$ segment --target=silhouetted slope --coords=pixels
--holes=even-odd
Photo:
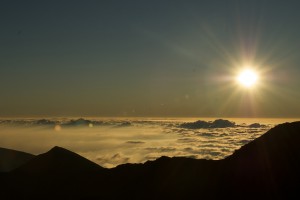
[[[202,198],[213,198],[215,191],[216,176],[218,168],[218,161],[208,160],[199,160],[190,158],[176,157],[172,158],[166,157],[162,157],[154,161],[149,161],[144,164],[129,164],[121,165],[111,170],[112,171],[111,180],[123,180],[121,185],[113,185],[112,187],[117,188],[132,199],[155,199],[191,199],[196,195]],[[114,200],[121,197],[117,194],[113,194]]]
[[[43,154],[37,156],[22,166],[16,169],[15,172],[21,173],[53,173],[51,172],[60,173],[74,173],[74,172],[78,173],[88,171],[88,172],[103,169],[102,167],[91,161],[75,153],[60,147],[56,146],[49,151]]]
[[[0,147],[0,172],[7,172],[19,167],[24,164],[30,160],[34,157],[34,155],[27,153],[19,151],[3,148]]]
[[[103,175],[107,170],[98,165],[75,153],[60,147],[55,147],[43,154],[37,156],[22,166],[14,170],[7,176],[3,175],[4,182],[0,186],[4,191],[6,190],[10,198],[15,199],[68,199],[80,199],[89,196],[90,190],[97,191],[93,186],[99,187],[102,183]],[[98,182],[100,179],[101,183]]]
[[[298,195],[298,189],[300,186],[300,139],[300,122],[294,122],[292,123],[287,123],[276,126],[260,137],[244,146],[222,161],[226,170],[226,176],[224,183],[227,181],[225,180],[231,178],[231,187],[237,187],[241,188],[238,192],[246,192],[254,189],[266,197],[273,196],[284,198],[288,196],[292,198],[292,195]]]
[[[62,148],[56,147],[44,154],[38,156],[9,174],[0,174],[3,180],[0,185],[4,197],[11,195],[15,198],[35,198],[46,197],[50,199],[66,198],[71,199],[225,199],[300,199],[299,189],[300,185],[300,122],[293,123],[286,123],[275,127],[260,137],[244,146],[225,159],[217,161],[209,160],[200,160],[188,158],[176,158],[162,157],[154,161],[149,161],[143,164],[124,164],[112,169],[104,169],[76,154]]]
[[[225,159],[230,160],[239,160],[239,162],[246,162],[244,167],[250,166],[247,161],[251,161],[251,163],[256,163],[262,166],[266,166],[266,162],[268,159],[268,162],[278,160],[291,162],[295,161],[299,161],[300,157],[300,151],[299,147],[300,143],[300,122],[289,123],[281,124],[273,128],[258,138],[242,147],[236,151],[230,156]]]

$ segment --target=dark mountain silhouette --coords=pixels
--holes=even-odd
[[[20,173],[27,173],[25,174],[33,173],[37,174],[38,173],[42,174],[45,173],[79,173],[87,171],[98,171],[99,169],[103,169],[102,167],[79,155],[75,153],[60,147],[55,146],[49,151],[43,154],[41,154],[32,159],[31,160],[15,170],[13,171]]]
[[[209,160],[178,157],[171,158],[167,157],[162,157],[154,161],[149,161],[143,164],[124,164],[112,169],[104,169],[70,151],[56,147],[44,154],[38,156],[19,168],[9,173],[0,174],[2,178],[0,184],[2,191],[2,197],[24,198],[75,199],[225,199],[296,199],[300,197],[299,191],[300,183],[300,121],[277,126],[255,140],[247,144],[223,160]]]
[[[0,187],[6,194],[9,199],[68,199],[81,199],[90,195],[89,193],[95,194],[90,191],[90,185],[100,187],[104,182],[102,177],[107,170],[98,165],[75,153],[60,147],[55,147],[45,153],[38,155],[20,167],[7,174],[0,174],[0,181],[2,176],[2,182],[0,182]],[[97,183],[99,179],[102,183]],[[93,191],[97,191],[94,187]]]
[[[294,195],[299,196],[298,192],[296,188],[300,187],[299,180],[300,182],[300,151],[299,147],[300,143],[300,122],[295,122],[293,123],[287,123],[276,126],[262,136],[242,147],[224,160],[223,160],[227,175],[226,179],[230,177],[232,181],[231,187],[236,187],[243,188],[238,191],[245,193],[251,189],[267,197],[272,196],[279,198],[279,197],[286,198],[288,194],[289,198]]]
[[[4,148],[0,148],[0,172],[7,172],[19,167],[24,164],[30,160],[34,157],[34,155],[27,153],[19,151]]]

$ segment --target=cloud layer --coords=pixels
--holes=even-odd
[[[127,163],[139,163],[155,159],[162,156],[181,156],[197,158],[214,159],[221,159],[229,155],[236,149],[258,137],[272,127],[273,125],[253,123],[248,123],[238,124],[226,120],[204,121],[199,121],[188,123],[183,120],[144,120],[140,119],[130,120],[99,120],[77,119],[31,119],[21,120],[0,120],[0,146],[24,151],[35,154],[39,154],[44,152],[55,146],[62,146],[82,155],[91,160],[105,167],[113,167],[120,164]]]

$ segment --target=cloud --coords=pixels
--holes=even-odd
[[[144,144],[146,142],[140,141],[126,141],[126,143],[131,144]]]
[[[200,133],[196,135],[207,137],[212,137],[216,135],[213,133],[208,133],[204,132],[206,133]]]
[[[181,138],[177,139],[177,142],[184,143],[186,143],[197,142],[198,140],[194,138]]]
[[[190,122],[181,124],[180,127],[183,128],[192,129],[209,128],[222,128],[233,127],[235,126],[235,122],[232,122],[228,120],[218,119],[212,122],[208,122],[199,120],[195,122]]]
[[[205,128],[209,128],[210,124],[209,122],[199,120],[195,122],[190,122],[181,124],[179,127],[183,128],[194,129]]]
[[[176,148],[172,147],[149,147],[144,149],[150,151],[155,152],[171,152],[176,151]]]
[[[160,157],[161,156],[157,156],[147,155],[145,156],[145,160],[154,160]]]
[[[52,126],[55,125],[60,123],[57,121],[45,119],[41,119],[39,120],[34,121],[31,123],[38,125],[50,125]]]
[[[123,122],[115,126],[115,128],[128,127],[133,125],[129,122]]]
[[[197,158],[220,159],[229,155],[244,144],[258,137],[269,127],[251,128],[247,126],[236,126],[224,128],[210,128],[192,129],[179,127],[184,121],[144,120],[136,119],[132,120],[90,119],[64,119],[34,119],[6,120],[2,119],[0,122],[0,146],[28,152],[34,154],[44,153],[54,146],[61,146],[71,150],[105,167],[111,167],[129,162],[134,163],[139,163],[158,158],[162,156],[180,156]],[[227,123],[223,121],[207,122],[218,127]],[[121,126],[114,128],[127,122],[131,124],[128,126]],[[59,131],[54,126],[59,125]],[[90,122],[95,126],[89,127]]]
[[[98,164],[99,164],[104,167],[113,167],[121,163],[122,164],[124,164],[130,162],[130,158],[125,156],[121,153],[115,153],[117,154],[110,155],[106,155],[97,157],[96,159]]]
[[[265,127],[265,125],[262,125],[258,123],[254,123],[252,124],[251,124],[247,127],[252,128],[258,128]]]
[[[242,145],[244,145],[250,142],[251,141],[253,140],[241,140],[238,142]]]

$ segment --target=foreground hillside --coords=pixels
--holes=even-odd
[[[26,163],[34,157],[34,155],[27,153],[19,151],[3,148],[0,147],[0,172],[7,172],[12,170]]]
[[[56,147],[45,153],[35,157],[11,172],[1,174],[1,180],[2,196],[9,198],[41,198],[58,199],[62,198],[79,199],[193,199],[218,199],[222,198],[241,199],[255,198],[260,199],[288,199],[300,197],[298,192],[300,177],[300,121],[278,125],[260,137],[244,146],[225,159],[216,161],[212,160],[200,160],[188,158],[176,158],[162,157],[154,161],[149,161],[143,164],[124,164],[112,169],[105,169],[74,153],[60,147]]]

